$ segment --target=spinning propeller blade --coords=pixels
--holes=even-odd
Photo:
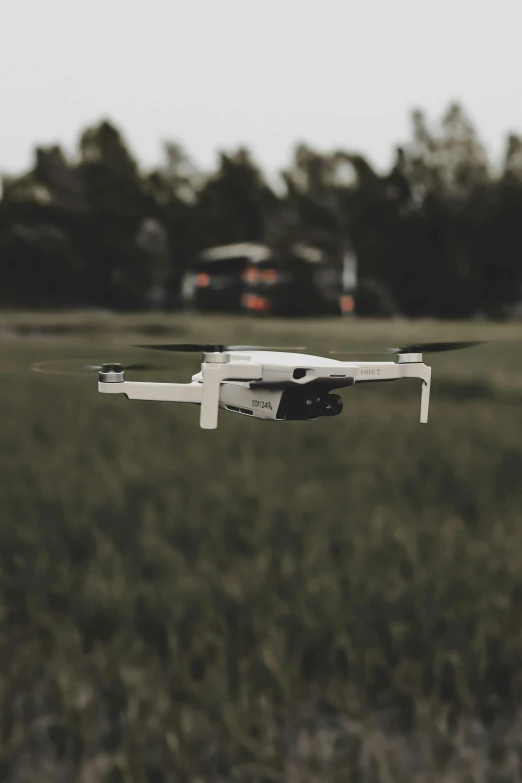
[[[80,360],[69,359],[71,360],[56,360],[34,363],[31,367],[32,370],[48,374],[75,376],[92,375],[98,373],[102,368],[105,363],[101,364],[90,364]],[[134,363],[136,364],[121,365],[121,370],[140,371],[150,371],[162,368],[152,364],[144,363]]]
[[[401,347],[388,349],[388,352],[401,354],[408,353],[433,353],[451,351],[469,348],[486,343],[483,341],[446,341],[444,342],[430,342],[406,345]]]
[[[433,353],[457,350],[473,347],[487,343],[485,341],[448,341],[444,342],[429,342],[406,345],[398,347],[388,347],[380,350],[356,351],[358,352],[331,350],[327,353],[334,355],[371,355],[394,354]]]
[[[302,346],[270,346],[248,345],[203,344],[147,344],[145,345],[136,345],[136,347],[154,350],[173,352],[185,352],[200,353],[246,351],[253,351],[257,350],[264,351],[268,350],[291,351],[301,351],[306,349]]]

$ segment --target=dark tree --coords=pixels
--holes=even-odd
[[[241,149],[234,154],[221,154],[218,171],[206,180],[200,191],[194,209],[200,237],[199,243],[200,247],[246,241],[259,241],[263,240],[270,215],[277,205],[276,197],[265,181],[259,169],[251,158],[247,150]]]
[[[4,178],[0,207],[0,303],[4,306],[58,307],[96,305],[114,308],[175,307],[182,275],[196,252],[211,245],[260,240],[286,252],[297,243],[314,244],[340,263],[347,250],[355,252],[359,263],[357,311],[362,314],[401,312],[409,316],[467,317],[479,312],[502,317],[522,296],[522,138],[513,134],[508,136],[503,171],[493,171],[478,135],[462,107],[453,102],[438,123],[430,123],[421,110],[413,111],[411,137],[399,148],[389,173],[378,172],[361,156],[343,149],[323,154],[302,143],[296,147],[290,164],[282,174],[282,191],[274,192],[247,150],[221,154],[216,172],[200,172],[177,142],[165,144],[163,161],[153,171],[142,172],[118,129],[108,121],[87,128],[80,137],[77,161],[68,160],[59,147],[37,147],[32,169],[18,177]]]

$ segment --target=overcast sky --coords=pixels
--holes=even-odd
[[[33,144],[61,143],[71,151],[83,126],[107,117],[122,128],[134,152],[146,167],[160,161],[162,139],[181,140],[195,162],[205,167],[215,164],[216,150],[246,145],[271,173],[285,164],[296,141],[303,140],[323,151],[338,147],[365,152],[378,168],[390,164],[394,144],[408,137],[410,109],[418,105],[436,119],[450,100],[462,100],[492,154],[499,158],[507,131],[522,131],[522,0],[356,0],[147,0],[91,0],[81,4],[66,0],[19,0],[3,4],[0,33],[0,171],[15,173],[29,164]]]

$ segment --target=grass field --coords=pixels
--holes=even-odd
[[[0,317],[0,396],[2,423],[0,502],[0,781],[167,781],[264,783],[270,781],[515,781],[520,779],[522,670],[522,326],[504,324],[319,320],[312,322],[181,316],[48,315],[3,313]],[[343,416],[311,422],[268,423],[221,412],[218,431],[200,431],[196,407],[113,399],[97,394],[97,378],[47,376],[29,371],[32,362],[72,357],[106,361],[145,359],[146,353],[129,346],[145,337],[168,340],[305,344],[311,352],[352,347],[357,351],[427,339],[485,339],[493,342],[468,351],[434,356],[430,424],[419,424],[419,382],[354,387],[343,392]],[[153,378],[188,379],[198,362],[154,354],[166,367]]]

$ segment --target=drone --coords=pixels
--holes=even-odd
[[[300,353],[303,348],[288,350],[249,345],[200,344],[165,344],[141,345],[136,347],[169,352],[198,353],[202,355],[201,370],[193,375],[190,383],[147,382],[126,380],[125,371],[155,369],[149,364],[122,365],[117,363],[85,366],[92,371],[99,371],[98,392],[105,394],[122,394],[128,399],[195,404],[200,406],[200,428],[215,429],[218,424],[218,409],[249,417],[274,421],[308,421],[339,415],[343,409],[342,397],[332,392],[357,384],[389,382],[404,379],[420,379],[422,383],[420,414],[420,423],[427,423],[431,383],[431,368],[423,362],[423,354],[466,348],[481,344],[477,342],[440,342],[415,344],[386,349],[385,353],[397,354],[397,361],[346,361]],[[53,372],[53,361],[32,365],[38,371]]]

